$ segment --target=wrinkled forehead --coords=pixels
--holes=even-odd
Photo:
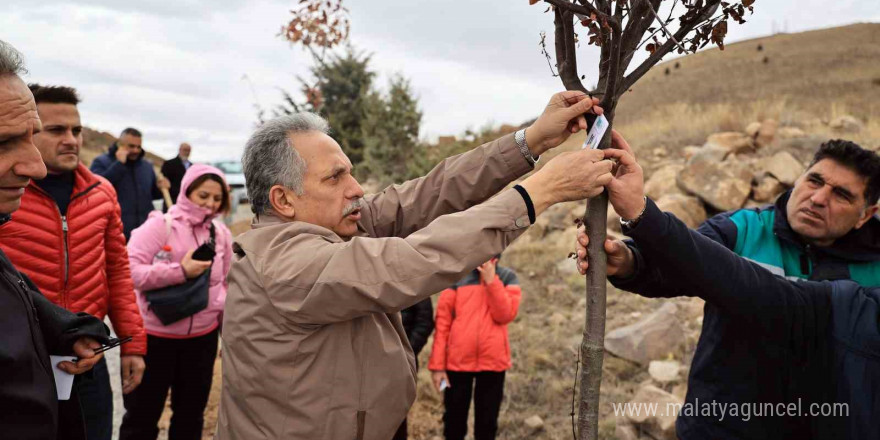
[[[0,76],[0,140],[4,140],[10,137],[23,135],[33,124],[35,132],[41,130],[41,125],[33,95],[22,80],[16,75],[9,74]]]
[[[805,172],[805,176],[819,176],[827,183],[834,186],[844,188],[856,195],[861,194],[865,189],[867,185],[867,178],[862,176],[854,169],[829,158],[825,158],[816,163]]]
[[[0,75],[0,113],[5,121],[28,112],[36,112],[37,108],[32,93],[24,82],[16,75],[9,74],[5,75]]]
[[[316,131],[292,134],[290,137],[293,146],[302,158],[307,163],[307,174],[315,173],[323,173],[340,166],[351,168],[351,162],[336,141],[326,134]]]

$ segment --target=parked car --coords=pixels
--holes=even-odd
[[[234,160],[225,160],[223,161],[218,161],[211,164],[225,173],[227,182],[231,188],[231,195],[233,199],[237,199],[239,202],[246,203],[248,200],[244,176],[241,162]]]

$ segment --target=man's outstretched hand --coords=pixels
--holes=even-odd
[[[600,100],[591,97],[579,91],[565,91],[553,95],[543,112],[533,124],[526,129],[526,141],[533,156],[537,157],[546,151],[561,144],[573,133],[587,129],[587,122],[584,114],[589,113],[600,115],[604,112],[598,105]]]

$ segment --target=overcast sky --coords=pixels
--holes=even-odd
[[[293,47],[276,35],[299,0],[278,1],[236,0],[6,0],[0,20],[0,37],[24,52],[30,72],[26,81],[75,86],[85,101],[79,107],[85,125],[115,134],[130,125],[145,131],[145,148],[170,158],[182,140],[192,143],[194,161],[237,158],[256,121],[254,105],[270,108],[281,100],[278,88],[297,89],[296,75],[306,74],[311,59],[301,48]],[[552,14],[544,14],[545,5],[528,6],[528,0],[345,0],[350,12],[351,40],[357,48],[373,54],[372,68],[380,73],[379,83],[384,85],[389,74],[400,73],[411,79],[423,112],[422,137],[460,133],[490,123],[518,123],[538,115],[551,93],[562,89],[560,79],[552,77],[537,44],[542,29],[552,36]],[[744,26],[731,26],[727,42],[767,35],[775,30],[793,32],[860,22],[880,21],[880,14],[875,1],[841,0],[757,0],[755,13]],[[581,51],[579,63],[589,67],[596,62]]]

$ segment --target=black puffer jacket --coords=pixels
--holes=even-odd
[[[96,318],[85,313],[75,314],[53,304],[40,294],[35,286],[12,266],[5,254],[0,251],[0,343],[0,398],[3,408],[0,412],[0,437],[20,440],[41,439],[55,439],[58,432],[70,432],[71,427],[58,427],[58,404],[53,374],[48,354],[73,355],[72,346],[79,338],[89,336],[105,344],[108,340],[106,326]]]

